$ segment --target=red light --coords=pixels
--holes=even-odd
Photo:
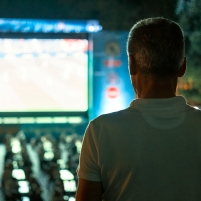
[[[107,97],[111,98],[115,98],[119,96],[120,92],[119,92],[118,88],[114,87],[111,87],[107,89],[106,93]]]
[[[104,65],[110,68],[115,67],[120,67],[122,65],[122,61],[121,60],[117,60],[109,59],[111,60],[106,60],[104,61]]]

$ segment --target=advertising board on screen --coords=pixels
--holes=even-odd
[[[16,39],[1,38],[0,41],[0,112],[54,112],[83,111],[88,111],[88,40],[84,39]]]

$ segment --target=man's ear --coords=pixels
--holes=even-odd
[[[184,61],[177,75],[179,77],[185,76],[184,75],[186,71],[186,68],[187,64],[186,57],[184,57]]]
[[[130,75],[136,75],[137,73],[137,69],[136,68],[134,56],[131,54],[129,54],[129,71]]]

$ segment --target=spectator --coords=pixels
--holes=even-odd
[[[77,171],[79,179],[79,183],[76,197],[76,201],[177,201],[201,201],[201,154],[201,111],[189,106],[183,96],[176,96],[176,90],[178,77],[182,77],[185,73],[186,68],[185,47],[183,33],[178,24],[170,20],[162,18],[148,18],[140,21],[133,26],[129,34],[127,48],[129,60],[129,69],[131,81],[138,98],[132,101],[130,105],[127,109],[109,114],[102,115],[90,122],[84,136],[79,165]]]

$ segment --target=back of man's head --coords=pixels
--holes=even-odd
[[[185,46],[183,34],[182,30],[178,24],[170,20],[159,17],[157,18],[150,18],[142,20],[135,24],[130,31],[127,44],[127,53],[133,55],[136,64],[139,68],[141,72],[152,77],[157,79],[172,78],[176,77],[179,70],[184,61],[185,51]]]

